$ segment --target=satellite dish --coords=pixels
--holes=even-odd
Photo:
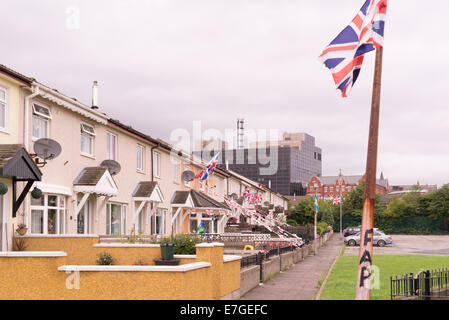
[[[56,141],[51,139],[45,138],[41,138],[34,143],[34,151],[37,156],[42,159],[46,160],[50,160],[56,158],[60,154],[62,149],[60,144]]]
[[[182,173],[181,177],[185,182],[189,182],[193,180],[194,180],[195,176],[194,172],[190,171],[191,170],[187,170]]]
[[[121,167],[119,163],[117,161],[113,160],[104,160],[100,165],[100,166],[105,167],[107,167],[111,175],[115,175],[119,173],[121,171]]]

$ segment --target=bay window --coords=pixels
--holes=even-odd
[[[43,194],[41,198],[37,199],[31,198],[31,234],[66,234],[66,200],[64,196],[49,194]]]

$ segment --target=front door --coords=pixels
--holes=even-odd
[[[81,209],[78,214],[77,221],[77,233],[80,234],[88,234],[89,232],[89,222],[90,218],[89,205],[89,201],[86,201],[85,205]]]
[[[0,251],[3,251],[3,236],[4,232],[3,231],[4,227],[3,218],[3,195],[0,195]]]

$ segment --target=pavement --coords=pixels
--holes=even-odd
[[[319,249],[317,255],[310,255],[305,260],[301,261],[294,265],[288,270],[277,275],[272,279],[253,289],[243,296],[240,300],[312,300],[319,289],[317,286],[323,275],[330,267],[339,254],[343,243],[339,238],[339,234],[333,234],[324,246]]]
[[[383,247],[374,247],[374,255],[379,254],[416,254],[439,255],[449,255],[449,235],[392,235],[393,240],[393,244]],[[351,247],[347,246],[344,255],[347,256],[359,254],[359,246]]]

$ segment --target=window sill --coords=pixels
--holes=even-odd
[[[1,128],[0,126],[0,132],[2,133],[11,134],[11,131],[7,128]]]
[[[145,175],[146,174],[145,171],[138,169],[136,169],[136,171],[137,173]]]
[[[91,155],[84,153],[80,153],[80,155],[87,158],[94,159],[95,161],[95,157],[92,155]]]

